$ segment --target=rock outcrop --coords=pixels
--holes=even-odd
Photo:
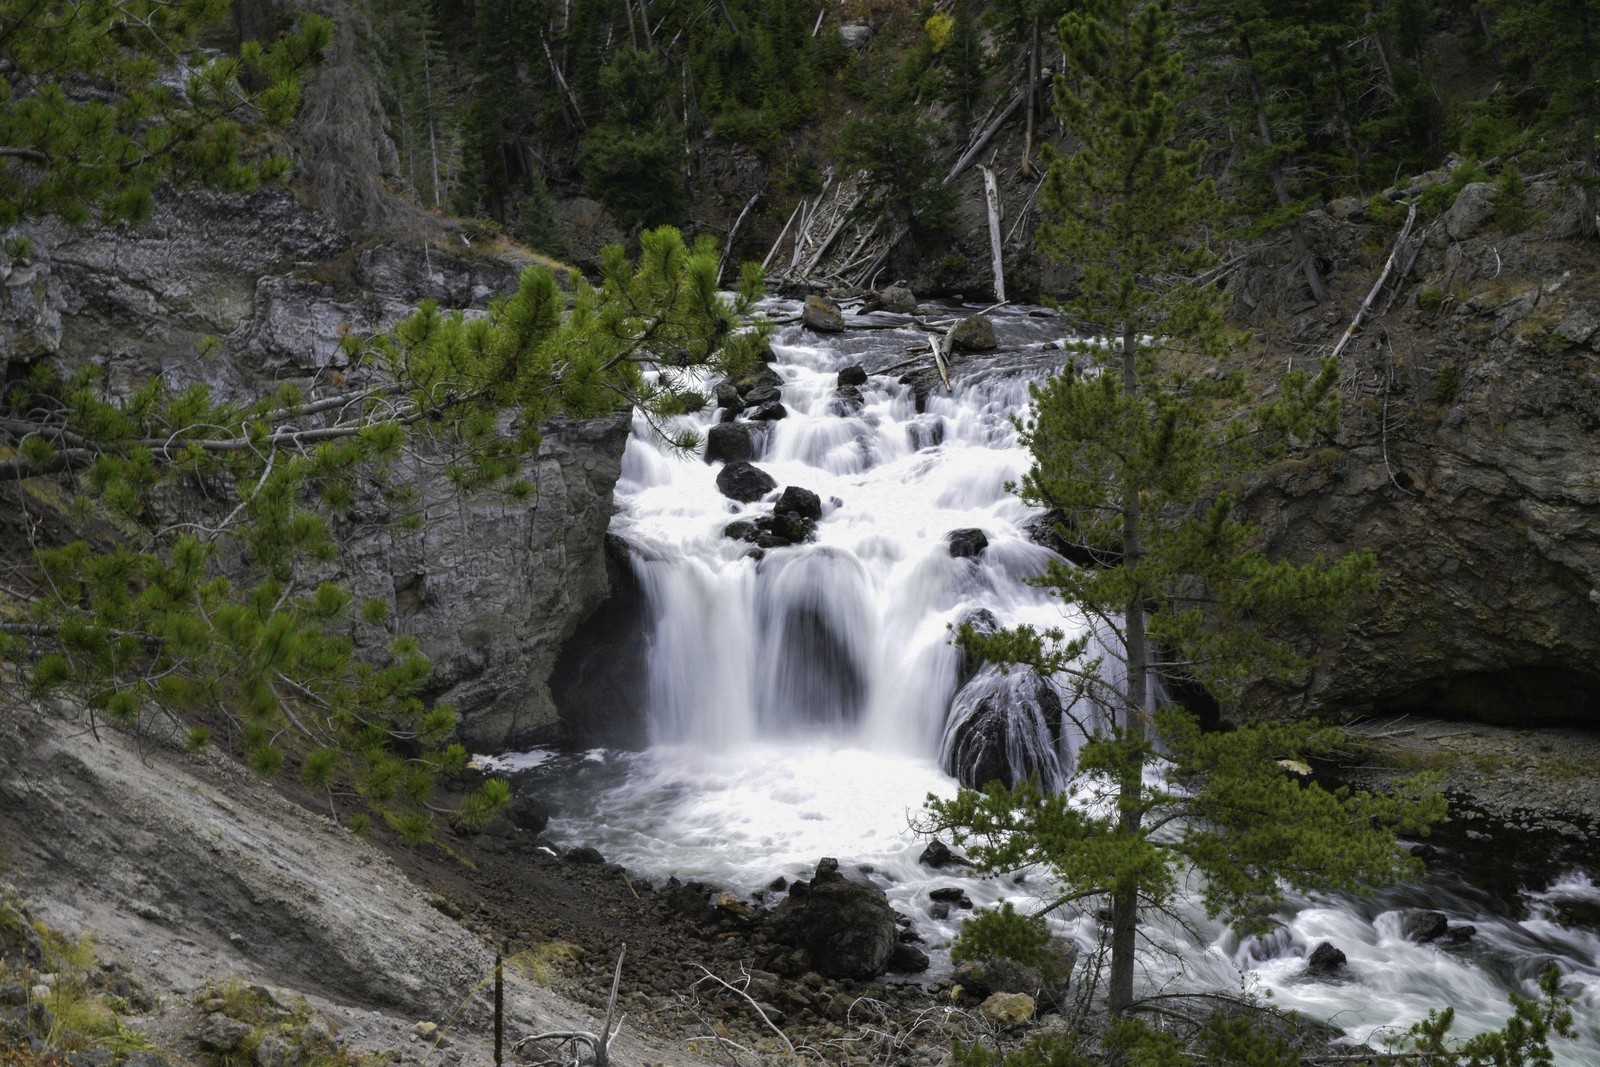
[[[73,231],[53,223],[25,228],[36,248],[28,264],[14,263],[0,299],[0,374],[17,375],[41,359],[69,369],[101,365],[112,389],[125,390],[157,376],[173,383],[203,382],[218,396],[264,396],[281,383],[338,382],[348,372],[341,336],[382,331],[427,298],[447,307],[479,309],[513,288],[522,262],[510,256],[463,258],[420,243],[357,245],[351,236],[280,189],[264,189],[244,197],[189,190],[165,198],[146,227]],[[461,496],[414,452],[399,460],[396,478],[411,487],[433,520],[415,532],[388,523],[402,512],[375,494],[359,503],[359,519],[342,533],[350,550],[328,577],[348,583],[358,600],[383,599],[401,632],[416,635],[435,666],[430,695],[454,703],[463,713],[461,735],[473,748],[490,749],[555,738],[557,717],[546,683],[559,648],[608,591],[602,548],[629,421],[622,416],[552,425],[523,475],[537,490],[525,504],[491,492]]]
[[[1592,245],[1558,238],[1558,191],[1550,184],[1530,188],[1530,211],[1545,227],[1508,235],[1463,222],[1470,203],[1419,230],[1416,265],[1390,311],[1372,318],[1344,355],[1341,447],[1271,471],[1246,501],[1251,517],[1265,524],[1273,551],[1298,559],[1368,547],[1376,553],[1383,584],[1303,690],[1255,695],[1289,708],[1380,711],[1419,709],[1525,726],[1560,721],[1600,725],[1600,400],[1600,354],[1589,318],[1600,301],[1600,280]],[[1282,342],[1332,339],[1371,284],[1378,267],[1345,275],[1335,297],[1350,310],[1308,312],[1272,335]],[[1353,224],[1326,230],[1343,262],[1355,262],[1374,231]]]

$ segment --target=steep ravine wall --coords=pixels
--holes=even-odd
[[[6,287],[0,308],[0,343],[8,376],[44,358],[69,368],[100,363],[116,390],[159,375],[173,385],[203,380],[219,395],[264,395],[282,381],[301,383],[342,373],[341,333],[381,331],[428,298],[447,308],[481,308],[514,285],[519,263],[512,255],[463,257],[439,250],[444,231],[414,240],[364,244],[281,189],[268,189],[241,198],[191,191],[165,198],[148,226],[75,231],[51,225],[32,230],[38,252],[32,278]],[[422,454],[407,453],[397,475],[415,489],[428,521],[418,530],[403,529],[376,494],[362,500],[355,520],[339,532],[347,548],[331,577],[348,582],[357,598],[388,601],[395,630],[416,635],[434,664],[433,694],[463,711],[462,737],[476,749],[554,738],[557,720],[546,683],[557,649],[606,594],[602,546],[629,421],[620,415],[591,422],[553,424],[524,475],[538,490],[528,503],[488,492],[459,496]],[[207,336],[220,342],[203,352]]]
[[[1368,547],[1378,556],[1383,588],[1325,648],[1324,664],[1302,692],[1269,695],[1272,702],[1330,713],[1418,710],[1528,727],[1562,720],[1600,728],[1600,318],[1600,260],[1593,242],[1561,237],[1564,194],[1552,181],[1531,189],[1533,226],[1509,231],[1496,225],[1493,185],[1469,186],[1453,210],[1422,228],[1416,263],[1387,312],[1370,318],[1342,359],[1345,394],[1337,452],[1275,471],[1249,499],[1254,516],[1268,525],[1274,550],[1296,557]],[[1328,352],[1377,277],[1396,227],[1369,223],[1359,214],[1340,223],[1324,218],[1319,225],[1336,284],[1329,304],[1269,325],[1260,335],[1264,363]]]

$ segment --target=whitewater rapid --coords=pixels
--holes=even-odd
[[[957,788],[939,760],[960,663],[949,629],[982,609],[1006,626],[1028,623],[1080,633],[1086,624],[1076,613],[1027,581],[1053,558],[1025,529],[1038,516],[1009,490],[1029,464],[1012,419],[1028,409],[1028,377],[1065,364],[1061,323],[1041,312],[994,314],[1002,349],[1028,349],[1029,357],[959,376],[953,394],[935,386],[920,409],[912,388],[887,375],[870,377],[858,411],[840,410],[836,373],[845,366],[888,367],[927,337],[911,326],[822,338],[791,325],[775,334],[773,347],[786,417],[771,423],[755,462],[779,487],[762,502],[735,504],[715,486],[719,465],[667,449],[641,418],[627,447],[611,531],[628,543],[649,610],[648,748],[640,752],[598,751],[549,759],[538,771],[559,813],[549,832],[560,841],[592,845],[639,876],[701,879],[755,894],[778,877],[807,877],[823,855],[883,887],[896,909],[911,917],[939,965],[964,913],[940,920],[929,914],[928,890],[959,882],[979,907],[1011,899],[1020,909],[1037,906],[1036,885],[1012,879],[956,879],[917,862],[925,843],[912,829],[927,795],[948,796]],[[1244,942],[1191,907],[1146,928],[1148,938],[1172,951],[1148,954],[1139,977],[1146,990],[1250,990],[1334,1024],[1358,1041],[1375,1040],[1445,1004],[1455,1005],[1463,1034],[1499,1025],[1508,1013],[1507,990],[1531,994],[1544,962],[1560,962],[1585,1036],[1559,1051],[1561,1064],[1600,1063],[1600,937],[1556,921],[1561,894],[1600,901],[1590,873],[1577,871],[1528,900],[1528,918],[1513,920],[1439,883],[1356,904],[1294,899],[1271,939]],[[750,544],[722,536],[729,522],[770,514],[776,492],[791,485],[813,491],[823,504],[813,543],[752,553]],[[1434,906],[1480,932],[1464,946],[1414,945],[1398,933],[1402,907]],[[1308,980],[1304,956],[1321,940],[1333,941],[1349,958],[1348,974],[1339,980]],[[976,559],[952,556],[947,534],[980,528],[989,544]],[[1060,930],[1088,950],[1099,935],[1094,918],[1063,918]],[[1067,735],[1053,756],[1069,767],[1075,742]],[[719,416],[713,408],[692,422],[703,434]],[[908,321],[877,315],[879,325]]]

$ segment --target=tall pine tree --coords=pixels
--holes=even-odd
[[[1410,868],[1392,828],[1421,825],[1441,814],[1440,801],[1425,796],[1397,799],[1322,790],[1282,767],[1331,742],[1331,733],[1307,726],[1256,723],[1221,733],[1203,733],[1193,717],[1164,699],[1156,674],[1184,670],[1227,702],[1248,678],[1293,670],[1302,660],[1274,639],[1277,623],[1330,616],[1350,592],[1369,585],[1373,561],[1365,554],[1299,565],[1270,560],[1254,547],[1254,530],[1239,519],[1230,489],[1245,471],[1327,426],[1336,368],[1285,378],[1271,403],[1250,403],[1217,361],[1230,349],[1214,292],[1190,280],[1211,262],[1201,227],[1218,212],[1216,195],[1199,171],[1200,145],[1175,146],[1177,98],[1188,85],[1170,3],[1088,0],[1058,22],[1067,71],[1056,83],[1056,110],[1082,147],[1052,163],[1045,187],[1042,248],[1081,273],[1065,304],[1103,333],[1083,348],[1098,364],[1082,374],[1068,371],[1035,388],[1023,436],[1035,460],[1020,489],[1027,501],[1056,510],[1060,532],[1099,563],[1082,568],[1059,562],[1039,579],[1076,612],[1115,633],[1116,663],[1087,659],[1088,639],[1022,629],[985,637],[967,628],[960,640],[980,655],[1072,677],[1074,688],[1096,700],[1100,725],[1081,749],[1073,783],[1065,794],[1047,795],[1033,781],[930,801],[926,830],[954,832],[985,870],[1047,867],[1061,888],[1046,910],[1092,897],[1109,901],[1110,1008],[1118,1013],[1132,1004],[1139,916],[1170,902],[1185,864],[1205,874],[1205,904],[1245,928],[1260,924],[1280,898],[1281,885],[1361,890]]]

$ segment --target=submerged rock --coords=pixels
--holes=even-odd
[[[758,500],[777,486],[775,479],[748,461],[728,462],[719,472],[716,479],[717,488],[726,496],[742,503],[749,503]]]

